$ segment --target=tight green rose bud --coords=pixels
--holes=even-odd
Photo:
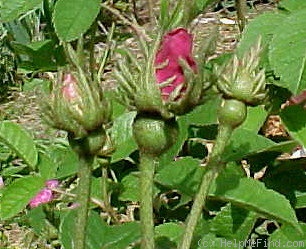
[[[145,153],[154,156],[158,156],[169,149],[173,145],[176,140],[178,133],[178,128],[177,124],[174,120],[170,120],[166,121],[156,118],[152,117],[141,116],[137,116],[134,122],[133,127],[133,131],[134,137],[137,143],[140,150]]]
[[[218,111],[218,119],[221,125],[227,125],[234,129],[235,128],[241,125],[245,120],[247,116],[247,107],[245,103],[237,100],[235,99],[231,99],[227,100],[224,100],[221,105]]]

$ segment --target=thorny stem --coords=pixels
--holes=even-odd
[[[90,197],[91,185],[91,171],[94,157],[82,154],[80,154],[79,157],[80,164],[78,174],[79,179],[78,194],[77,198],[79,206],[77,209],[77,217],[75,231],[75,242],[74,240],[75,249],[86,249],[86,234],[88,215],[88,210]]]
[[[237,13],[238,23],[240,34],[243,31],[246,24],[246,0],[235,0],[235,5]]]
[[[152,39],[147,35],[142,27],[141,27],[136,23],[134,23],[129,20],[120,13],[120,11],[104,3],[101,3],[102,8],[103,8],[109,11],[116,16],[125,24],[131,27],[136,33],[138,35],[142,37],[148,42],[152,41]]]
[[[209,191],[209,189],[212,183],[217,177],[219,173],[222,169],[224,165],[221,160],[221,156],[223,152],[225,147],[231,136],[233,130],[230,126],[226,125],[220,125],[218,133],[214,147],[211,155],[207,165],[203,170],[203,174],[201,183],[199,189],[197,193],[190,213],[187,219],[187,221],[181,244],[178,248],[181,249],[186,249],[190,248],[194,232],[199,219],[206,201]]]
[[[141,153],[140,158],[140,189],[141,193],[140,208],[140,217],[142,238],[141,245],[141,249],[154,249],[154,232],[153,209],[153,181],[154,173],[157,162],[157,158],[148,155],[144,153]]]

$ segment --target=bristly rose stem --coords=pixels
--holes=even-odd
[[[86,232],[88,216],[88,209],[90,200],[91,182],[91,172],[93,161],[93,156],[86,155],[82,154],[84,155],[79,155],[79,164],[80,162],[78,174],[79,180],[78,192],[77,201],[80,206],[78,207],[77,212],[77,217],[75,231],[75,242],[74,240],[75,249],[86,249]]]
[[[156,166],[158,162],[156,157],[148,155],[144,153],[141,153],[140,158],[140,190],[141,195],[140,202],[140,215],[141,227],[143,236],[141,244],[141,249],[154,249],[154,233],[153,200],[153,179]]]
[[[217,177],[219,173],[222,169],[224,165],[221,160],[221,156],[223,152],[225,147],[231,136],[233,130],[231,126],[225,125],[220,125],[219,128],[218,133],[215,144],[208,163],[204,170],[202,179],[201,184],[197,193],[190,213],[187,219],[187,222],[185,226],[185,230],[183,236],[179,249],[189,249],[191,244],[194,232],[199,219],[206,201],[209,191],[209,189],[212,183]]]
[[[246,0],[235,0],[235,5],[237,12],[238,24],[240,33],[242,33],[246,24],[246,14],[245,16],[246,11],[247,3],[246,5]]]

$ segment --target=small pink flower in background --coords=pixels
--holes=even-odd
[[[168,85],[161,88],[161,92],[163,100],[168,100],[170,94],[180,85],[185,83],[185,78],[183,70],[179,62],[179,58],[185,60],[192,69],[196,72],[197,68],[194,58],[192,57],[192,53],[193,37],[186,29],[178,28],[167,33],[163,38],[155,59],[156,73],[157,82],[160,84],[173,77],[173,81]],[[182,94],[186,89],[186,87],[180,89]]]
[[[58,187],[59,183],[59,181],[57,180],[47,180],[45,184],[46,187],[41,190],[35,197],[30,200],[29,205],[32,208],[34,208],[42,204],[47,203],[53,200],[54,199],[54,195],[51,189],[54,188]]]
[[[68,100],[69,101],[71,101],[78,97],[79,94],[78,93],[76,87],[77,89],[77,82],[73,75],[70,73],[68,73],[64,75],[63,80],[62,95],[63,93],[64,98]]]
[[[5,185],[4,184],[3,178],[0,176],[0,190],[2,187],[3,189]]]
[[[59,181],[57,180],[51,179],[53,180],[47,180],[45,184],[45,186],[48,188],[52,188],[50,189],[58,187],[59,183]]]

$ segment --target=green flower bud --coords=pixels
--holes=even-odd
[[[73,133],[75,138],[81,138],[94,131],[110,120],[110,106],[108,101],[104,98],[101,86],[96,82],[88,82],[84,76],[78,74],[66,73],[60,81],[55,84],[50,97],[48,101],[46,101],[44,106],[45,108],[44,112],[46,119],[50,124],[52,126],[58,129],[62,129],[70,133]]]
[[[102,150],[106,140],[106,134],[105,129],[101,127],[101,128],[89,133],[86,137],[82,138],[76,138],[73,136],[68,136],[69,143],[70,145],[77,154],[82,155],[82,154],[87,155],[95,155],[99,154],[100,150]]]
[[[222,103],[218,111],[218,119],[220,124],[224,125],[228,125],[233,129],[241,125],[245,120],[247,116],[247,107],[245,103],[235,99],[227,99],[222,102]]]
[[[143,50],[143,57],[137,58],[130,52],[126,50],[122,61],[119,62],[114,74],[118,84],[118,90],[122,98],[122,102],[133,110],[137,110],[138,113],[150,113],[160,115],[164,119],[170,119],[177,115],[182,115],[190,111],[196,106],[201,103],[203,93],[211,84],[205,80],[204,73],[204,69],[198,68],[197,63],[192,55],[193,41],[193,36],[185,28],[177,28],[170,31],[163,36],[157,36],[155,43],[152,44],[144,41],[140,42],[140,46]]]
[[[242,59],[238,59],[236,55],[233,58],[227,65],[221,68],[216,68],[218,78],[217,81],[217,85],[218,89],[222,92],[225,98],[233,98],[242,101],[247,104],[252,105],[257,105],[262,102],[266,95],[266,90],[265,71],[259,69],[260,54],[261,50],[260,39],[257,44],[249,51],[251,52],[246,53]]]
[[[141,152],[155,156],[159,156],[170,148],[175,142],[178,135],[178,127],[177,123],[173,119],[165,121],[161,119],[152,117],[141,116],[137,116],[134,122],[133,127],[133,131],[134,137],[136,141]]]

